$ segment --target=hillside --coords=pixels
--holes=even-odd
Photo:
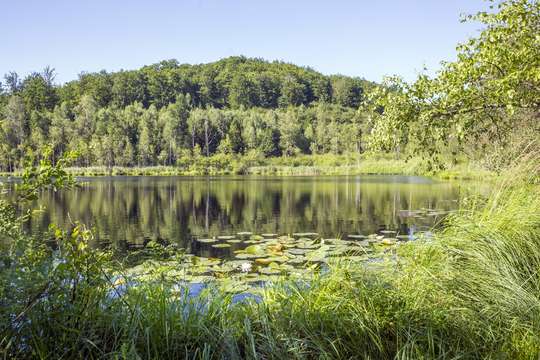
[[[46,147],[52,147],[52,161],[70,150],[78,152],[77,166],[134,166],[177,165],[180,160],[200,155],[225,154],[244,154],[252,151],[261,156],[274,156],[319,153],[340,153],[360,150],[363,123],[357,109],[361,102],[364,91],[375,85],[365,80],[342,76],[326,76],[311,69],[277,61],[272,62],[242,57],[230,57],[213,63],[196,65],[180,64],[173,59],[132,71],[84,73],[78,79],[59,86],[54,85],[54,70],[47,68],[40,73],[34,73],[20,82],[16,73],[7,74],[0,119],[0,171],[12,171],[21,167],[26,156],[37,154],[37,161]]]
[[[33,73],[21,81],[16,73],[5,74],[4,101],[8,95],[19,94],[24,100],[27,111],[51,109],[63,102],[78,104],[82,96],[91,95],[100,107],[111,106],[123,107],[138,101],[146,108],[152,104],[159,108],[174,102],[178,94],[189,94],[194,106],[224,108],[254,107],[273,108],[290,106],[307,105],[317,101],[331,102],[344,106],[357,107],[361,99],[363,91],[374,84],[362,79],[337,75],[327,76],[307,67],[302,67],[279,61],[268,62],[262,59],[237,56],[222,59],[212,63],[193,65],[180,63],[176,60],[167,60],[135,70],[114,72],[81,73],[78,79],[59,86],[54,86],[54,69],[47,68],[41,72]]]

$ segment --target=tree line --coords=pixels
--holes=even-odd
[[[54,157],[59,158],[67,149],[79,152],[79,165],[133,166],[174,165],[181,156],[198,153],[208,157],[217,152],[240,154],[255,150],[266,156],[293,155],[299,153],[343,152],[360,149],[359,140],[348,135],[359,136],[361,126],[357,110],[363,100],[364,93],[376,85],[365,80],[338,75],[326,76],[311,69],[277,61],[272,62],[244,57],[229,57],[213,63],[196,65],[180,64],[175,60],[164,61],[132,71],[81,73],[78,79],[61,85],[55,85],[55,70],[47,66],[43,71],[33,73],[21,80],[17,73],[11,72],[5,75],[0,98],[0,170],[11,171],[21,166],[25,156],[41,153],[42,146],[52,145]]]

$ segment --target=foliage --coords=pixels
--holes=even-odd
[[[484,152],[493,144],[505,146],[512,131],[517,128],[527,128],[533,139],[538,137],[538,116],[540,110],[540,3],[535,0],[507,0],[491,6],[496,12],[481,12],[466,19],[481,22],[485,26],[480,35],[457,47],[457,61],[443,63],[443,67],[433,79],[422,74],[414,84],[407,84],[397,78],[389,79],[385,86],[375,89],[368,106],[371,110],[373,125],[371,148],[395,150],[407,143],[417,152],[439,155],[446,148],[455,154],[467,144],[479,148]]]
[[[31,122],[26,119],[24,103],[18,96],[11,96],[5,111],[6,119],[0,123],[0,161],[0,171],[13,172],[23,166],[25,156],[35,154],[38,160],[43,153],[42,149],[51,144],[53,161],[69,151],[75,151],[80,155],[74,162],[79,166],[129,167],[134,166],[183,166],[187,157],[191,157],[190,162],[199,161],[196,154],[199,150],[206,157],[222,154],[235,155],[246,155],[253,151],[260,153],[267,157],[286,155],[358,152],[362,149],[361,140],[363,118],[361,113],[347,107],[322,103],[309,107],[291,107],[283,109],[225,109],[193,107],[190,96],[181,94],[176,97],[175,102],[158,109],[154,104],[145,109],[142,103],[136,102],[123,108],[109,107],[100,108],[95,100],[87,95],[82,97],[79,104],[71,110],[65,102],[50,112],[35,112]]]

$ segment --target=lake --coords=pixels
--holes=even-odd
[[[74,221],[80,221],[91,228],[95,237],[92,246],[109,247],[122,251],[140,248],[151,240],[176,244],[197,255],[211,257],[229,257],[239,245],[233,239],[238,232],[267,233],[281,235],[310,232],[326,238],[344,238],[359,234],[368,235],[391,229],[398,234],[412,236],[416,233],[431,230],[449,211],[459,208],[458,200],[463,192],[470,191],[471,184],[439,181],[415,176],[384,176],[368,175],[364,176],[257,177],[111,177],[79,178],[79,188],[59,192],[45,191],[37,202],[46,209],[33,217],[29,225],[30,231],[37,233],[47,229],[50,222],[69,227]],[[195,240],[230,235],[231,247],[221,248]]]

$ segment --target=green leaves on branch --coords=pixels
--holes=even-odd
[[[443,147],[451,145],[461,146],[466,142],[475,142],[479,145],[491,142],[504,143],[512,127],[537,123],[540,106],[540,2],[536,0],[506,0],[496,6],[496,12],[481,12],[466,19],[484,23],[484,28],[480,35],[457,47],[457,61],[444,63],[434,79],[421,75],[412,85],[395,78],[388,79],[384,88],[374,90],[365,106],[371,111],[373,128],[370,146],[374,149],[394,150],[407,142],[417,152],[434,155]]]
[[[44,152],[43,159],[39,162],[39,166],[30,166],[25,169],[22,175],[22,183],[16,186],[18,200],[36,200],[39,191],[49,187],[55,191],[61,188],[68,188],[74,186],[75,182],[72,176],[66,172],[64,168],[78,156],[73,152],[66,152],[63,157],[54,164],[49,160],[52,150],[48,147]]]

